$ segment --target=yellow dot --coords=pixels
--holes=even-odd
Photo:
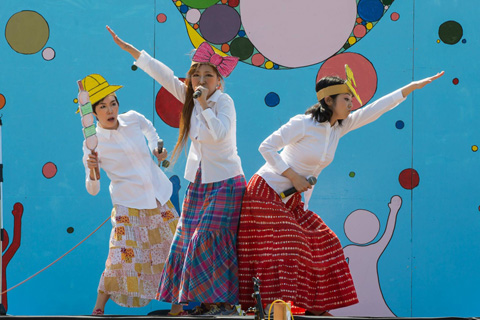
[[[350,45],[351,45],[355,44],[357,40],[356,39],[356,38],[352,36],[353,37],[349,37],[348,41]]]
[[[78,103],[78,99],[76,98],[72,101],[76,104]]]
[[[269,61],[268,60],[265,64],[265,68],[268,69],[274,68],[272,67],[274,66],[273,62]]]
[[[436,39],[438,40],[435,42],[440,43],[440,39]]]
[[[175,5],[176,3],[176,6],[180,7],[182,4],[182,2],[180,1],[176,1]]]
[[[366,28],[369,30],[373,28],[373,24],[369,22],[369,23],[366,24]]]
[[[474,145],[473,145],[471,149],[472,149],[473,153],[474,152],[478,151],[478,146]]]

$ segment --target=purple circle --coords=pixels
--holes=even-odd
[[[237,11],[232,7],[224,5],[215,5],[206,9],[201,16],[199,23],[199,28],[203,38],[209,42],[216,44],[222,44],[231,41],[237,34],[241,25],[240,17]]]

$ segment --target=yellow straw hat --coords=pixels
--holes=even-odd
[[[92,105],[106,97],[124,86],[117,85],[110,85],[101,75],[97,74],[91,74],[82,79],[82,83],[85,90],[88,91]]]

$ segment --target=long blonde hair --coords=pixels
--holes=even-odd
[[[180,153],[185,146],[187,142],[190,129],[190,122],[193,111],[194,105],[193,95],[194,91],[191,82],[191,78],[194,73],[198,70],[200,66],[204,65],[208,65],[212,67],[215,71],[217,75],[220,79],[220,89],[223,90],[223,78],[220,74],[215,66],[209,63],[193,63],[187,73],[187,76],[184,83],[187,87],[185,97],[185,101],[181,113],[179,124],[179,134],[177,142],[173,150],[172,155],[172,161],[174,165]]]

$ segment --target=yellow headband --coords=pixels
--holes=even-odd
[[[356,87],[356,83],[353,75],[353,71],[349,67],[348,65],[345,65],[345,68],[347,79],[345,83],[331,86],[324,88],[317,92],[317,96],[318,102],[328,96],[345,93],[349,93],[353,95],[358,101],[362,106],[362,102],[354,87]]]

